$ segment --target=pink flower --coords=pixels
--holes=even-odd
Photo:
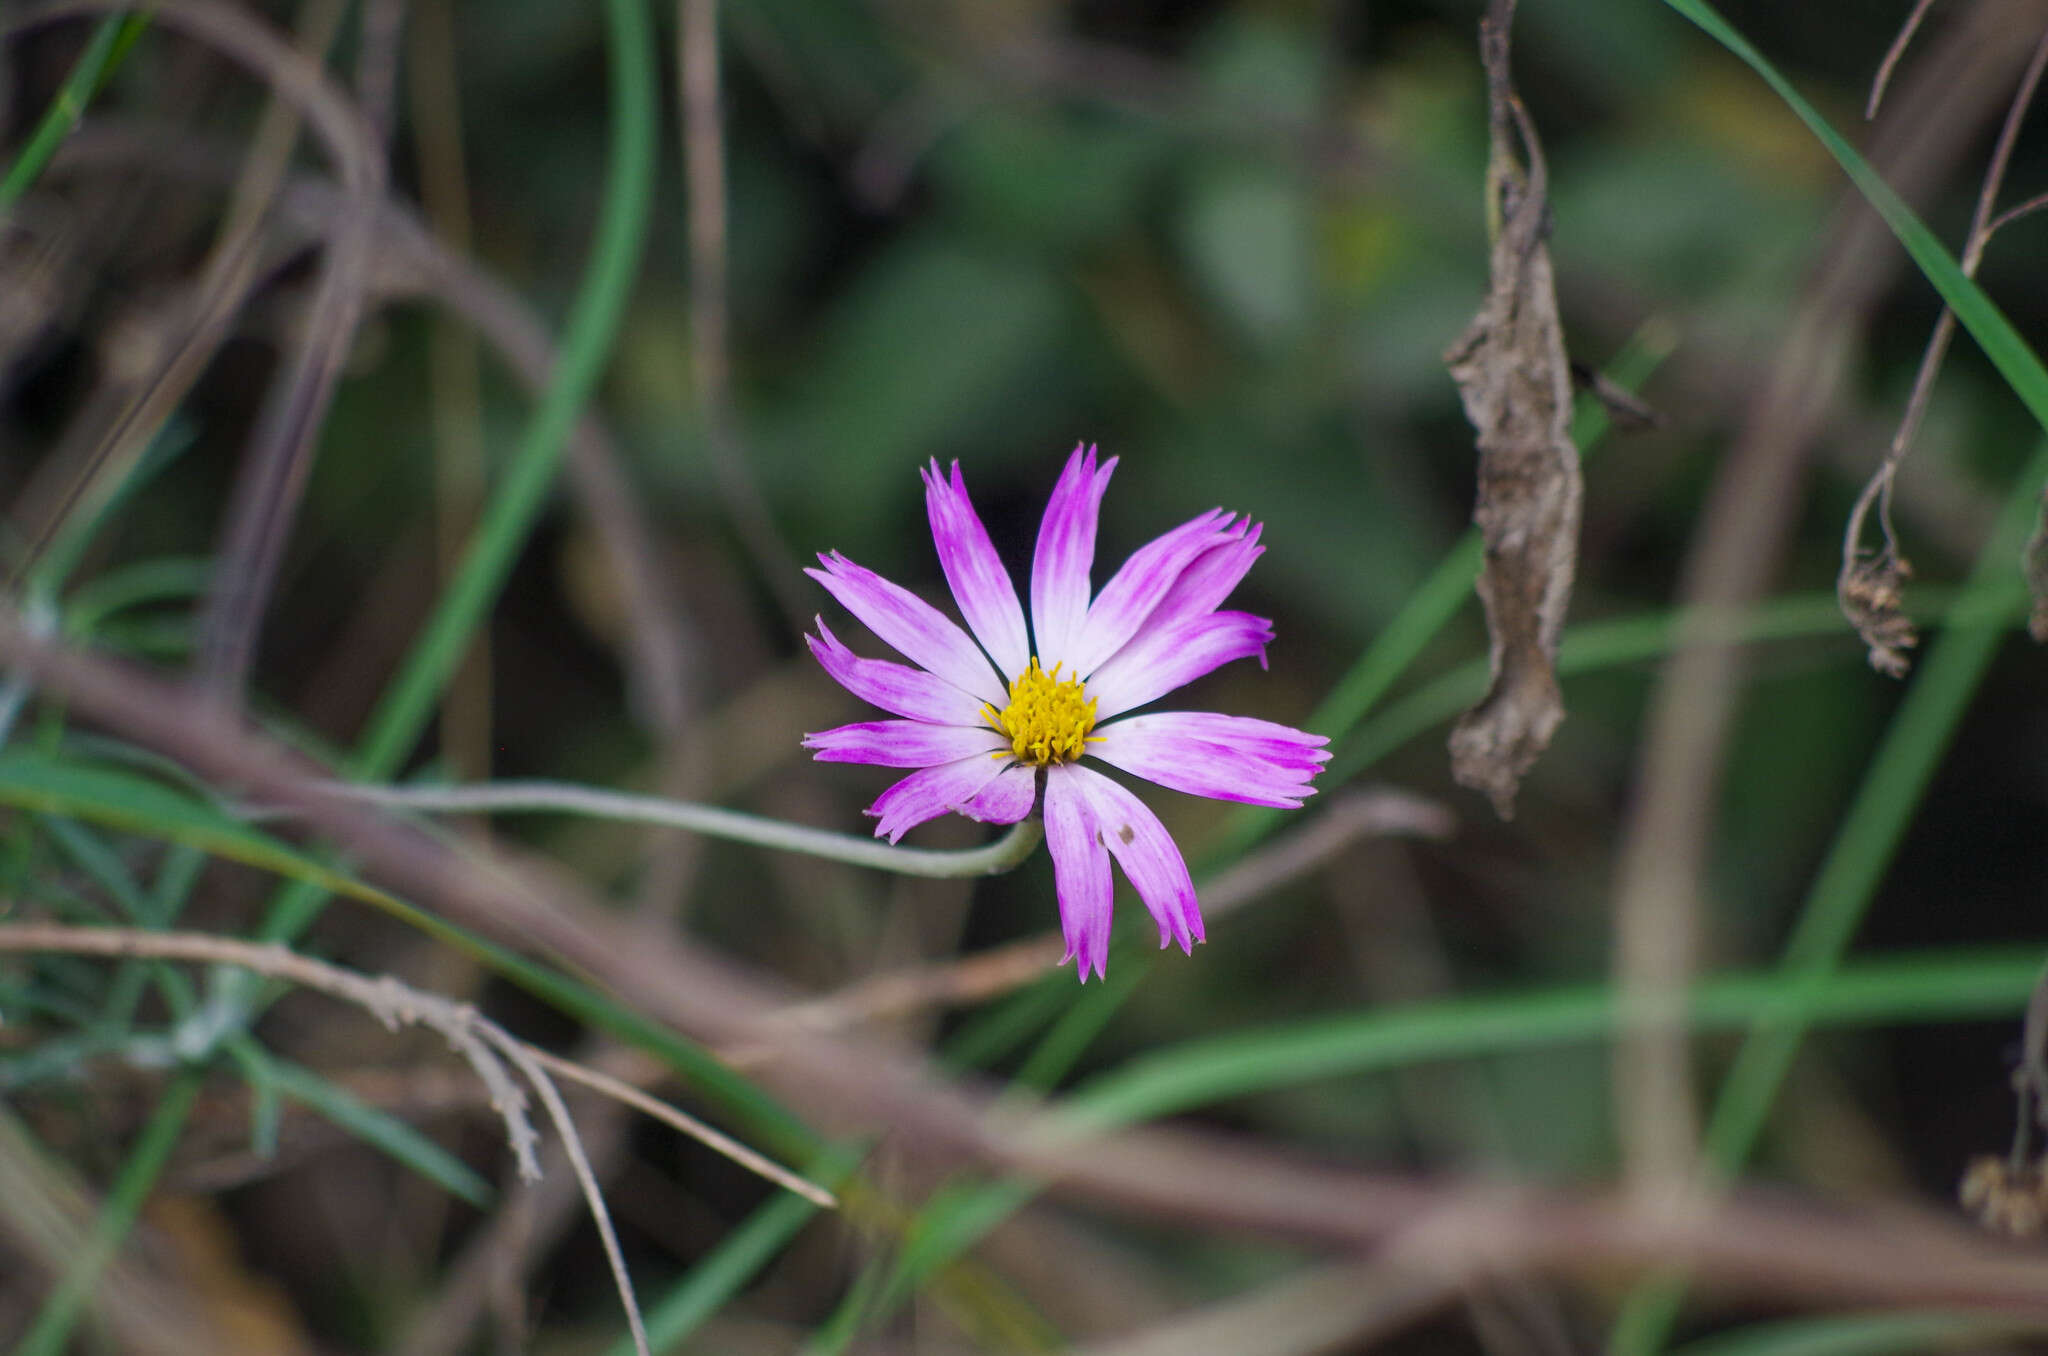
[[[892,843],[916,825],[951,811],[982,822],[1015,823],[1030,814],[1043,786],[1043,816],[1067,947],[1082,980],[1105,971],[1111,925],[1113,857],[1161,928],[1161,946],[1176,939],[1187,952],[1205,933],[1185,859],[1157,817],[1123,785],[1081,764],[1085,755],[1176,791],[1263,806],[1298,809],[1327,754],[1325,738],[1253,718],[1202,712],[1129,713],[1232,660],[1263,653],[1273,634],[1268,619],[1218,608],[1261,552],[1260,525],[1212,509],[1137,550],[1091,600],[1091,580],[1099,505],[1117,461],[1076,448],[1055,487],[1039,534],[1030,584],[1032,626],[969,498],[957,461],[948,479],[935,460],[923,474],[930,522],[943,572],[972,636],[917,596],[833,552],[809,573],[872,632],[918,666],[855,656],[820,621],[809,646],[831,676],[852,693],[902,718],[851,724],[805,737],[817,759],[919,769],[887,789],[867,811]]]

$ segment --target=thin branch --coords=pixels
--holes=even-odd
[[[623,1255],[598,1182],[569,1112],[554,1084],[529,1047],[494,1026],[484,1026],[487,1038],[521,1069],[538,1094],[555,1128],[586,1200],[625,1309],[637,1356],[651,1356],[650,1344]]]
[[[1917,643],[1916,631],[1903,609],[1902,587],[1912,570],[1900,552],[1892,519],[1892,499],[1897,472],[1916,438],[1957,326],[1953,311],[1944,306],[1926,346],[1905,411],[1881,463],[1864,485],[1845,525],[1837,588],[1842,609],[1867,644],[1871,666],[1890,676],[1902,677],[1909,666],[1903,652]],[[2044,31],[2014,93],[1980,188],[1960,263],[1963,274],[1974,279],[1990,238],[2005,220],[1993,212],[2024,117],[2032,104],[2048,60],[2048,31]],[[1877,510],[1881,539],[1877,552],[1867,554],[1862,547],[1865,522],[1873,506]]]
[[[633,682],[631,705],[655,730],[673,734],[687,719],[692,667],[681,607],[656,551],[637,498],[622,470],[622,456],[600,418],[585,410],[571,432],[569,480],[619,581],[622,603],[633,620],[624,637],[625,664]],[[556,347],[541,320],[524,300],[468,258],[448,248],[397,202],[387,199],[381,206],[375,254],[379,272],[374,282],[384,300],[425,297],[449,308],[478,331],[531,393],[545,389],[557,359]],[[165,138],[156,128],[106,123],[83,129],[61,152],[53,171],[114,166],[125,172],[165,173],[200,181],[225,179],[219,156],[188,137]],[[309,176],[290,183],[275,215],[305,238],[323,239],[332,233],[344,202],[333,186]]]
[[[1933,0],[1918,0],[1914,8],[1899,30],[1876,72],[1867,101],[1865,113],[1866,120],[1875,118],[1893,73],[1926,14],[1932,6]]]
[[[1991,223],[1986,232],[1987,237],[1993,235],[2021,219],[2038,212],[2048,205],[2048,192],[2031,197],[1999,214]]]
[[[867,838],[805,827],[719,807],[547,781],[505,781],[472,786],[441,788],[378,787],[340,783],[324,784],[324,793],[368,803],[427,812],[550,812],[678,828],[735,841],[908,875],[932,878],[957,878],[1001,874],[1020,864],[1039,843],[1043,829],[1036,819],[1021,820],[996,840],[979,848],[954,851],[901,847]]]
[[[829,1191],[784,1168],[750,1148],[683,1111],[649,1095],[633,1085],[594,1068],[552,1054],[538,1047],[530,1047],[531,1055],[553,1073],[590,1088],[665,1123],[698,1140],[755,1173],[826,1209],[837,1208],[837,1198]]]
[[[385,168],[379,135],[358,113],[352,129],[370,141],[360,176],[347,183],[348,200],[290,354],[267,394],[230,498],[211,586],[198,621],[197,680],[218,700],[238,706],[254,660],[256,646],[325,420],[363,314],[377,204],[384,194]]]
[[[359,19],[360,38],[356,72],[356,93],[359,107],[378,147],[388,147],[391,138],[398,71],[409,0],[365,0]]]

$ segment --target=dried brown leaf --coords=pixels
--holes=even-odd
[[[1918,644],[1918,632],[1904,610],[1902,585],[1913,574],[1909,562],[1889,551],[1874,558],[1857,561],[1840,573],[1837,590],[1839,605],[1868,648],[1868,662],[1876,671],[1893,678],[1903,678],[1911,665],[1904,652]]]
[[[1481,52],[1489,83],[1491,135],[1488,174],[1489,214],[1499,212],[1490,254],[1490,285],[1486,302],[1444,357],[1477,435],[1480,457],[1475,517],[1487,549],[1478,588],[1488,618],[1492,686],[1483,701],[1459,719],[1450,738],[1453,774],[1460,783],[1487,793],[1501,817],[1510,818],[1520,779],[1547,746],[1564,713],[1553,665],[1574,575],[1582,490],[1578,455],[1569,435],[1573,384],[1561,332],[1551,263],[1544,240],[1550,222],[1545,164],[1533,127],[1512,86],[1507,56],[1513,0],[1495,0],[1481,26]]]

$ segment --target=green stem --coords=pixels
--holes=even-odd
[[[86,47],[18,155],[0,179],[0,213],[6,212],[34,184],[64,141],[82,119],[91,102],[102,91],[151,20],[147,13],[108,16],[99,23]]]

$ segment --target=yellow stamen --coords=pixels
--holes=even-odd
[[[1009,685],[1010,702],[1000,713],[986,703],[981,710],[992,726],[1011,739],[1010,755],[1028,765],[1043,766],[1074,761],[1083,755],[1085,744],[1100,737],[1090,737],[1096,718],[1096,700],[1086,697],[1081,678],[1061,679],[1059,663],[1048,674],[1033,656],[1026,671]]]

